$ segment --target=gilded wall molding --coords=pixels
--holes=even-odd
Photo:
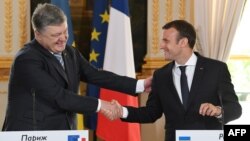
[[[18,4],[19,10],[19,14],[18,12],[19,16],[19,43],[20,45],[18,46],[22,47],[26,42],[28,38],[27,29],[27,8],[28,10],[27,5],[27,0],[19,0],[19,6]]]
[[[152,9],[153,13],[152,11],[152,52],[153,54],[157,54],[158,50],[159,52],[158,46],[159,48],[159,41],[158,43],[159,39],[159,11],[160,13],[159,4],[159,0],[153,0]]]
[[[9,80],[10,68],[0,68],[0,81],[3,82],[8,81]]]
[[[0,90],[0,94],[7,94],[7,91],[5,90]]]
[[[0,81],[8,81],[10,72],[10,67],[11,65],[13,60],[12,57],[0,57]]]
[[[4,8],[5,12],[4,17],[4,36],[5,34],[4,45],[5,51],[9,53],[12,51],[12,40],[13,32],[12,28],[13,20],[12,22],[13,14],[13,9],[12,0],[5,0],[4,3]]]
[[[167,23],[173,20],[173,0],[167,0],[165,1],[166,5],[166,17],[165,18]]]
[[[13,57],[0,57],[0,69],[5,68],[10,68],[11,65],[13,60]]]
[[[185,19],[186,15],[186,0],[179,0],[179,19],[181,19],[181,20]]]

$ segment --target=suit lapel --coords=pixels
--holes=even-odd
[[[189,99],[188,100],[188,107],[189,107],[192,100],[194,100],[194,97],[197,95],[200,87],[199,87],[202,82],[205,70],[205,67],[203,62],[203,58],[201,56],[197,55],[198,57],[198,58],[195,70],[193,79],[190,91]]]
[[[32,42],[32,46],[33,45],[35,49],[39,50],[40,54],[41,53],[48,58],[48,60],[49,62],[47,63],[52,63],[55,68],[58,72],[65,80],[68,84],[68,79],[66,74],[63,68],[56,58],[46,49],[43,47],[34,39]]]
[[[67,83],[68,83],[68,79],[65,71],[61,65],[56,59],[57,58],[53,58],[52,61],[53,65],[60,75],[64,78]]]
[[[67,79],[69,83],[67,84],[74,84],[69,82],[72,82],[73,76],[69,74],[73,74],[76,72],[73,72],[74,68],[73,70],[73,65],[72,64],[76,62],[73,62],[73,59],[71,59],[69,54],[66,49],[62,54],[64,59],[65,69],[66,75],[68,76],[65,76],[69,79]],[[70,85],[69,87],[71,87]]]
[[[166,73],[167,75],[167,81],[166,88],[169,88],[170,94],[172,94],[175,100],[177,101],[178,105],[184,109],[183,104],[182,104],[180,99],[178,93],[174,84],[173,76],[172,72],[173,74],[172,70],[174,66],[174,62],[171,62],[170,67],[167,67]]]

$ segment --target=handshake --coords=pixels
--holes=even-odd
[[[122,117],[123,113],[123,109],[121,105],[115,100],[113,100],[110,102],[102,100],[101,101],[101,107],[100,111],[104,116],[110,120],[114,120]]]
[[[109,119],[112,120],[114,120],[120,118],[127,118],[122,116],[127,116],[122,114],[124,114],[123,107],[115,100],[113,100],[110,102],[102,100],[100,100],[101,102],[101,107],[99,112],[100,112]],[[144,83],[144,92],[148,92],[147,93],[151,92],[151,86],[153,77],[151,76],[147,78],[146,78],[143,83]],[[126,110],[125,113],[126,114],[127,114]]]

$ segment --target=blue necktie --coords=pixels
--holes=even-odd
[[[187,81],[187,77],[185,72],[186,66],[180,66],[179,68],[181,71],[181,77],[180,81],[181,87],[181,91],[183,103],[185,109],[187,109],[187,103],[189,92],[188,84]]]
[[[53,54],[60,63],[64,69],[64,62],[62,56],[62,54],[60,53],[55,53]]]

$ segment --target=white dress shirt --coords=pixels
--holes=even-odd
[[[188,84],[189,92],[190,90],[193,78],[196,65],[197,61],[197,56],[193,53],[187,62],[183,65],[181,65],[175,62],[175,65],[172,70],[173,77],[173,81],[176,88],[178,94],[181,101],[182,102],[181,88],[180,84],[180,80],[181,72],[179,68],[179,66],[186,66],[186,73]]]

